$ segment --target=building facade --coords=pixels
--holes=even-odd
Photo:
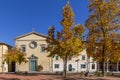
[[[27,71],[32,72],[37,71],[38,66],[42,66],[43,70],[42,68],[42,71],[51,71],[51,58],[47,57],[49,53],[45,51],[45,47],[47,46],[46,40],[46,36],[42,34],[37,33],[33,31],[33,32],[28,33],[17,37],[15,39],[15,47],[20,48],[24,53],[25,51],[26,57],[28,61],[27,63],[23,63],[19,65],[20,64],[16,64],[16,71]]]
[[[67,66],[67,71],[70,72],[82,72],[87,71],[87,70],[91,72],[95,72],[97,70],[97,66],[96,62],[93,61],[92,58],[90,58],[88,59],[86,52],[86,50],[84,50],[80,53],[81,55],[77,57],[72,57],[68,59]],[[63,60],[59,58],[60,57],[56,55],[53,59],[53,72],[62,71],[63,71]]]
[[[63,60],[58,56],[57,55],[53,58],[48,57],[49,53],[45,50],[45,48],[47,45],[46,38],[47,36],[38,33],[33,31],[33,32],[28,33],[17,37],[15,39],[15,47],[20,48],[25,54],[28,61],[27,63],[18,64],[14,62],[10,63],[12,64],[7,64],[4,60],[3,56],[6,52],[8,50],[12,48],[13,47],[9,45],[4,43],[0,42],[0,72],[10,72],[21,71],[34,72],[38,71],[38,67],[41,66],[42,68],[41,72],[59,72],[63,71]],[[96,63],[93,59],[92,57],[88,58],[86,53],[86,49],[84,49],[80,54],[80,56],[75,57],[71,57],[68,59],[67,66],[67,71],[70,72],[76,72],[87,71],[91,72],[100,71],[102,70],[101,63]],[[112,71],[120,71],[120,63],[118,62],[115,63],[107,62],[105,64],[105,69],[107,72]]]
[[[3,56],[6,52],[8,50],[12,48],[13,47],[5,43],[0,42],[0,72],[9,72],[10,71],[11,73],[12,69],[11,66],[13,65],[9,65],[5,62],[4,61],[4,57]]]
[[[15,47],[20,48],[24,53],[25,51],[26,57],[28,61],[27,63],[23,63],[19,65],[17,63],[16,66],[16,71],[31,71],[29,72],[37,71],[37,68],[40,64],[43,68],[42,72],[43,71],[54,72],[60,71],[63,71],[63,60],[58,56],[56,55],[54,58],[46,57],[50,54],[44,50],[47,45],[46,39],[47,35],[46,37],[45,35],[34,32],[32,32],[16,37],[15,40]],[[73,57],[68,60],[67,67],[67,71],[74,72],[79,72],[88,70],[91,71],[95,71],[97,70],[96,67],[97,66],[95,62],[92,61],[92,58],[88,59],[87,57],[86,50],[83,50],[81,53],[81,55],[77,57]]]

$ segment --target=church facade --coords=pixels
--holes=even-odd
[[[20,48],[24,53],[25,51],[26,57],[28,61],[27,63],[23,63],[19,65],[20,64],[16,64],[16,71],[26,71],[33,72],[37,71],[38,66],[42,66],[43,70],[42,68],[42,71],[51,71],[51,58],[47,57],[49,53],[48,53],[44,50],[47,45],[46,41],[46,37],[45,35],[34,32],[32,32],[16,37],[15,40],[15,47]]]
[[[42,72],[43,71],[48,72],[53,72],[62,71],[63,69],[63,60],[59,58],[60,57],[56,55],[54,58],[46,57],[50,54],[48,52],[44,50],[47,45],[46,38],[47,36],[38,33],[33,31],[33,32],[28,33],[17,37],[15,39],[15,47],[20,48],[24,53],[25,51],[26,57],[28,61],[27,63],[23,63],[19,65],[17,63],[16,66],[16,71],[24,71],[33,72],[37,71],[37,68],[40,64],[43,68]],[[67,67],[67,71],[78,72],[89,70],[90,71],[95,71],[97,70],[96,63],[87,58],[86,50],[83,50],[81,53],[81,55],[77,57],[74,57],[68,60]]]

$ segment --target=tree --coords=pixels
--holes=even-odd
[[[120,47],[118,46],[120,39],[120,33],[119,35],[120,27],[120,0],[89,0],[89,8],[90,16],[89,16],[87,21],[86,22],[86,26],[88,30],[87,41],[87,50],[88,56],[92,56],[94,59],[95,60],[102,63],[102,74],[104,77],[105,67],[105,63],[108,59],[112,60],[112,58],[119,55],[120,57],[120,51],[118,50]],[[118,57],[115,58],[117,59],[113,59],[118,61]],[[119,60],[120,62],[120,59]]]
[[[50,27],[48,32],[48,36],[46,42],[47,40],[48,45],[46,49],[46,50],[50,52],[49,58],[50,57],[54,57],[56,55],[60,56],[61,59],[63,59],[63,65],[64,63],[63,68],[64,68],[63,71],[63,77],[66,77],[67,63],[68,58],[71,57],[78,56],[83,49],[84,45],[83,47],[84,44],[83,39],[84,30],[85,30],[83,25],[74,25],[74,14],[70,5],[69,2],[68,2],[63,9],[63,18],[61,22],[62,27],[63,25],[63,30],[59,31],[56,33],[55,33],[55,29],[54,26]],[[55,35],[56,34],[56,37]]]
[[[15,62],[21,64],[23,62],[27,62],[27,60],[25,56],[25,53],[21,51],[22,50],[15,48],[11,48],[13,49],[10,49],[6,52],[7,53],[3,55],[4,58],[4,62],[5,60],[8,64],[12,64],[10,63]]]

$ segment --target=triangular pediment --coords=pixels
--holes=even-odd
[[[36,32],[31,32],[17,37],[16,36],[15,40],[34,40],[32,39],[37,40],[41,40],[44,39],[42,40],[46,39],[47,36],[42,34],[40,34]]]

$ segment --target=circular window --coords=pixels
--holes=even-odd
[[[31,41],[30,44],[30,48],[34,49],[35,48],[37,47],[37,42],[33,41]]]

